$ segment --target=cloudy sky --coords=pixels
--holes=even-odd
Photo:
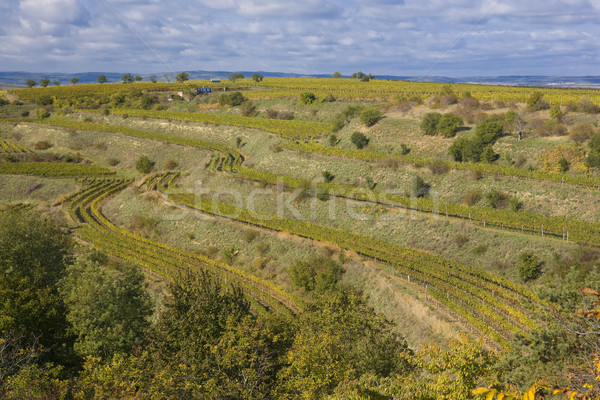
[[[190,70],[267,71],[306,73],[331,73],[336,70],[348,75],[359,70],[377,75],[436,75],[457,76],[480,75],[600,75],[600,0],[233,0],[0,0],[0,71],[61,72],[67,73],[93,71],[146,73]]]

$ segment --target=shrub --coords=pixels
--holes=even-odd
[[[332,181],[335,177],[331,172],[327,171],[323,171],[322,174],[324,181],[324,182],[328,183]]]
[[[579,112],[591,114],[595,114],[600,112],[600,106],[599,106],[595,104],[588,98],[581,98],[576,107]]]
[[[369,140],[363,133],[356,131],[351,135],[351,142],[358,148],[356,149],[361,149],[368,145],[369,141]]]
[[[39,106],[45,106],[53,104],[53,98],[49,95],[40,95],[42,96],[37,97],[35,101],[35,103]]]
[[[22,117],[28,117],[30,114],[30,112],[26,110],[24,111],[22,111],[21,114]]]
[[[326,95],[326,97],[322,100],[325,102],[335,102],[336,100],[335,96],[334,95],[330,93],[331,94]]]
[[[481,161],[489,163],[493,163],[498,157],[498,156],[494,151],[492,146],[489,145],[484,148],[482,153],[481,156]]]
[[[111,166],[115,166],[119,164],[120,162],[121,161],[115,158],[111,158],[107,160],[108,165]]]
[[[363,111],[362,111],[360,115],[360,119],[363,124],[369,127],[375,125],[382,117],[382,115],[380,111],[376,109],[368,109]]]
[[[178,162],[174,160],[171,159],[171,160],[166,161],[163,168],[166,170],[172,170],[178,167]]]
[[[538,136],[543,136],[541,137],[550,136],[563,136],[567,134],[567,129],[565,125],[553,119],[545,120],[541,125],[534,127],[533,132]]]
[[[590,139],[594,134],[594,128],[591,124],[587,123],[579,123],[571,128],[569,134],[569,138],[574,141],[578,143],[583,143]]]
[[[523,204],[517,197],[513,196],[511,196],[509,200],[508,207],[511,211],[516,212],[517,212],[523,209]]]
[[[342,129],[345,125],[346,121],[344,118],[339,118],[339,117],[334,120],[332,130],[334,131],[332,132],[337,132]]]
[[[480,137],[483,143],[487,145],[495,143],[496,140],[502,136],[503,130],[503,124],[499,121],[492,118],[488,118],[477,125],[475,132],[476,136]]]
[[[473,190],[464,195],[463,200],[468,206],[472,206],[479,202],[481,198],[481,192],[478,190]]]
[[[445,161],[438,159],[434,159],[436,160],[433,160],[428,163],[428,167],[433,174],[439,175],[443,174],[448,173],[450,169],[446,162],[443,162]]]
[[[229,94],[221,94],[219,97],[219,105],[224,106],[228,105],[231,106],[238,106],[242,104],[246,99],[241,93],[236,91]]]
[[[430,189],[430,185],[425,182],[421,177],[417,176],[415,176],[412,180],[410,190],[410,196],[413,197],[423,197],[428,194]]]
[[[242,235],[244,241],[248,243],[252,242],[258,235],[258,233],[254,230],[245,230]]]
[[[41,108],[38,109],[37,108],[35,112],[36,118],[41,119],[47,118],[50,116],[50,112],[48,110]]]
[[[469,240],[470,239],[466,236],[461,234],[456,234],[453,240],[453,241],[456,246],[460,248],[464,246]]]
[[[316,192],[316,196],[318,200],[323,201],[328,201],[330,197],[330,195],[328,191],[324,189],[320,188],[317,188]]]
[[[332,147],[336,146],[338,144],[339,140],[336,135],[332,134],[328,137],[328,144]]]
[[[270,109],[266,109],[265,112],[266,117],[270,119],[276,119],[278,116],[278,111],[276,110]]]
[[[437,132],[444,137],[451,137],[455,136],[457,129],[464,124],[463,119],[456,115],[449,113],[447,113],[442,115],[437,125]]]
[[[530,111],[537,111],[542,110],[550,108],[549,107],[548,103],[543,99],[543,94],[540,92],[533,92],[527,102],[527,109]]]
[[[479,245],[473,248],[472,252],[477,255],[482,255],[486,253],[489,246],[481,244],[483,245]]]
[[[432,112],[426,114],[421,122],[420,126],[422,131],[427,135],[433,135],[437,134],[437,128],[442,116],[440,113]]]
[[[317,255],[319,256],[313,256],[307,261],[300,260],[293,264],[288,270],[288,274],[293,284],[307,291],[314,291],[322,293],[335,288],[342,276],[344,272],[342,265],[325,256]]]
[[[300,100],[302,104],[308,105],[312,104],[316,101],[316,97],[314,93],[310,92],[304,92],[300,94]]]
[[[140,172],[144,174],[148,173],[152,170],[155,163],[150,160],[146,155],[142,155],[136,162],[135,165],[136,169]]]
[[[409,154],[411,149],[404,144],[402,143],[400,146],[400,154],[405,155]]]
[[[518,268],[521,279],[526,282],[536,279],[540,276],[542,272],[543,262],[538,259],[532,252],[525,252],[520,254],[518,264]]]
[[[246,100],[241,104],[240,111],[243,116],[248,116],[246,117],[254,116],[256,113],[256,107],[250,100]]]
[[[38,142],[34,144],[34,149],[37,150],[46,150],[54,146],[53,145],[53,144],[48,141],[44,140],[42,141],[38,141]]]
[[[564,173],[566,173],[570,168],[570,164],[568,160],[564,157],[558,160],[559,172]]]
[[[509,198],[507,194],[500,191],[496,189],[492,189],[485,196],[489,206],[496,209],[499,208],[503,208],[507,206]]]

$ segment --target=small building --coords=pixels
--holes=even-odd
[[[211,78],[211,83],[220,83],[220,79],[213,78],[212,80]]]

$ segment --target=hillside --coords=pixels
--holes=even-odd
[[[491,387],[520,396],[535,384],[550,398],[553,387],[599,397],[597,358],[598,272],[600,233],[600,91],[592,88],[534,88],[517,84],[595,86],[598,78],[517,77],[442,79],[445,83],[273,76],[214,83],[198,78],[226,77],[225,72],[197,72],[184,82],[151,82],[62,85],[43,88],[7,88],[0,104],[0,218],[4,218],[1,245],[12,250],[10,235],[17,235],[20,222],[47,226],[36,221],[49,217],[68,231],[65,270],[57,296],[63,296],[68,317],[62,344],[74,354],[49,349],[47,359],[72,374],[68,378],[41,362],[34,363],[54,389],[79,393],[111,391],[113,398],[205,398],[217,392],[216,398],[414,398],[474,398],[476,387]],[[122,332],[101,334],[109,323],[94,323],[77,300],[108,288],[87,282],[123,282],[123,286],[92,302],[100,310],[123,310]],[[0,73],[0,82],[12,83],[52,76]],[[109,302],[126,289],[136,293],[137,305]],[[96,81],[97,74],[81,75],[81,83]],[[120,81],[120,74],[107,75],[109,81]],[[212,93],[198,94],[197,88],[210,88]],[[34,380],[33,371],[21,381]]]

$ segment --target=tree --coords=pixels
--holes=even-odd
[[[367,109],[361,112],[360,117],[361,122],[365,125],[369,127],[374,125],[382,118],[382,114],[378,109],[370,108],[372,109]]]
[[[189,78],[189,74],[186,72],[181,72],[176,75],[176,81],[182,83],[188,80]]]
[[[41,79],[39,83],[41,87],[47,87],[50,83],[50,79],[46,78],[42,79]]]
[[[106,76],[107,75],[99,75],[97,78],[97,82],[101,84],[108,82],[108,80]]]
[[[570,164],[568,160],[564,157],[563,157],[558,161],[559,167],[559,171],[562,173],[567,173],[570,168]]]
[[[497,155],[494,151],[492,146],[490,145],[489,145],[484,148],[482,153],[481,156],[481,161],[488,162],[486,163],[491,163],[495,161],[497,159]]]
[[[144,174],[148,173],[152,170],[155,163],[150,160],[147,155],[143,155],[136,161],[135,165],[136,169],[140,172]]]
[[[254,73],[252,77],[252,79],[256,82],[261,82],[264,78],[264,76],[260,74],[256,73]]]
[[[249,100],[244,100],[246,101],[243,101],[240,107],[240,113],[244,116],[250,117],[255,115],[256,113],[256,107],[253,102]]]
[[[342,78],[342,74],[339,72],[337,71],[333,73],[332,76],[334,78]]]
[[[138,75],[135,76],[135,81],[138,82],[142,81],[143,79],[143,77]]]
[[[328,144],[332,147],[336,146],[337,145],[339,141],[338,137],[335,134],[331,134],[328,138]]]
[[[124,84],[131,83],[135,82],[134,81],[134,78],[132,74],[131,73],[127,73],[123,75],[122,78],[121,78]]]
[[[314,93],[310,92],[304,92],[300,94],[300,100],[303,104],[308,105],[312,104],[316,101],[316,97]]]
[[[0,216],[0,267],[2,271],[0,275],[0,332],[9,333],[21,338],[23,348],[35,343],[54,351],[42,354],[42,360],[60,362],[68,365],[73,361],[71,351],[72,339],[68,334],[65,307],[58,291],[58,284],[71,260],[72,250],[67,233],[52,220],[35,213],[3,212]]]
[[[60,81],[56,80],[54,80],[53,83],[55,86],[59,86],[61,85]]]
[[[421,122],[420,127],[423,132],[427,135],[436,135],[438,131],[437,128],[442,116],[442,114],[435,112],[430,112],[425,115]]]
[[[241,93],[236,91],[229,94],[225,93],[219,96],[219,104],[222,106],[228,105],[231,106],[238,106],[245,102],[247,100]]]
[[[356,149],[361,149],[368,145],[369,141],[369,140],[363,133],[356,131],[351,135],[351,142],[358,148]]]
[[[239,79],[244,79],[244,75],[240,73],[231,73],[228,75],[228,79],[233,82],[234,82]]]
[[[542,270],[543,262],[538,259],[532,252],[524,252],[520,254],[518,263],[517,265],[521,279],[525,282],[536,279],[541,275]]]
[[[361,71],[352,74],[352,78],[356,79],[361,80],[366,77],[368,77]]]
[[[278,376],[282,393],[276,397],[311,399],[323,399],[333,392],[336,387],[345,380],[357,379],[368,372],[376,377],[384,377],[396,374],[405,374],[412,369],[410,360],[411,353],[403,338],[393,332],[391,323],[378,315],[355,294],[344,290],[326,293],[328,295],[321,296],[294,320],[297,332],[294,338],[292,345],[285,358],[285,366]]]
[[[30,88],[31,88],[37,85],[37,82],[35,80],[31,80],[31,79],[26,81],[26,85]]]
[[[70,79],[71,84],[75,85],[76,84],[80,81],[80,79],[76,77],[74,77]]]
[[[108,360],[116,353],[128,353],[137,341],[141,339],[149,325],[148,319],[152,312],[151,302],[144,285],[144,276],[137,267],[123,264],[107,265],[107,260],[102,257],[87,256],[79,258],[75,263],[67,268],[66,275],[62,281],[60,290],[67,307],[67,318],[77,336],[74,348],[82,356],[100,356]]]
[[[451,137],[455,136],[457,129],[464,123],[462,118],[451,113],[447,113],[442,115],[437,125],[437,132],[441,134],[442,136],[447,137]]]
[[[151,81],[149,82],[156,83],[157,81],[156,76],[152,75],[153,76],[150,76],[149,80]]]
[[[496,140],[502,136],[503,130],[503,126],[501,122],[497,120],[492,118],[488,118],[478,124],[476,128],[475,133],[482,141],[486,145],[493,144]]]

